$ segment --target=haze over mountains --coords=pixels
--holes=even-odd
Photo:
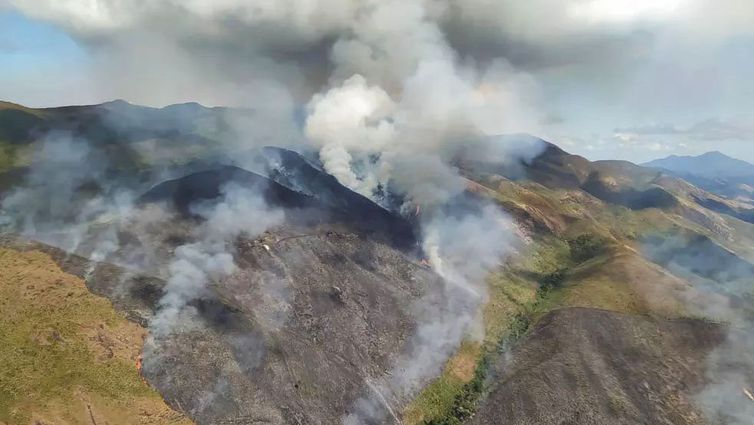
[[[714,151],[695,156],[682,156],[672,155],[665,158],[654,160],[641,165],[656,168],[662,168],[674,172],[691,174],[712,179],[718,178],[751,177],[754,173],[754,165],[744,161],[730,157],[718,151]]]
[[[648,162],[642,165],[663,170],[686,180],[704,189],[726,196],[734,198],[738,197],[751,200],[754,189],[754,165],[744,161],[730,157],[719,152],[715,151],[696,156],[673,156]]]
[[[0,179],[2,284],[3,328],[0,357],[7,365],[0,394],[0,420],[7,423],[50,422],[170,423],[175,420],[203,423],[402,423],[406,424],[585,423],[746,424],[754,406],[744,392],[754,385],[752,275],[754,271],[754,225],[746,220],[744,202],[709,192],[667,172],[622,161],[590,161],[530,135],[483,137],[446,149],[441,161],[422,157],[391,171],[393,178],[365,197],[325,171],[320,154],[292,141],[287,148],[236,142],[254,111],[184,105],[156,109],[118,103],[39,110],[6,103],[0,107],[5,163]],[[374,157],[354,169],[358,175],[376,164]],[[58,321],[47,319],[40,311],[54,311]],[[57,392],[33,391],[51,385]]]

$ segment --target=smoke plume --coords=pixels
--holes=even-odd
[[[754,403],[748,395],[754,386],[754,311],[752,304],[754,297],[754,286],[752,280],[754,265],[705,237],[686,237],[676,236],[662,239],[645,241],[642,251],[649,258],[690,283],[697,294],[685,302],[690,313],[727,324],[726,340],[711,352],[706,361],[706,384],[696,396],[696,401],[710,422],[734,425],[749,424],[754,416]]]
[[[417,330],[390,375],[367,380],[364,394],[343,419],[346,423],[381,422],[418,392],[440,369],[464,338],[480,338],[479,308],[487,298],[484,278],[516,244],[512,221],[490,201],[466,193],[466,182],[450,164],[469,142],[504,133],[537,131],[540,120],[537,110],[537,86],[527,73],[517,70],[503,57],[479,59],[453,45],[452,21],[480,8],[477,2],[379,0],[314,0],[295,3],[227,1],[216,3],[161,1],[150,5],[106,0],[98,1],[95,8],[80,2],[61,4],[40,0],[25,4],[11,2],[27,13],[60,22],[92,48],[95,63],[105,70],[104,90],[126,91],[153,104],[174,101],[177,93],[187,93],[206,102],[239,105],[255,110],[248,120],[228,113],[231,138],[225,158],[262,143],[316,150],[323,168],[345,186],[389,208],[416,219],[420,225],[421,250],[444,283],[430,288],[413,307]],[[282,222],[282,212],[267,207],[258,193],[229,186],[218,204],[198,206],[192,211],[203,219],[188,242],[176,248],[167,268],[168,279],[155,316],[150,320],[151,346],[175,332],[192,326],[193,301],[210,296],[212,284],[231,275],[236,269],[233,259],[235,239],[240,235],[253,236]],[[143,63],[151,63],[174,74],[167,82],[159,79],[152,68],[145,74]],[[385,199],[385,194],[398,195],[403,204],[394,209]],[[105,258],[114,246],[104,245],[97,258]],[[127,78],[108,78],[127,69]]]
[[[271,227],[282,223],[284,216],[282,211],[268,207],[259,192],[230,183],[223,187],[221,200],[209,204],[200,204],[192,210],[205,220],[195,231],[194,237],[195,241],[176,248],[174,257],[169,266],[169,276],[156,314],[150,321],[150,333],[157,338],[169,335],[176,328],[181,326],[183,314],[192,309],[189,303],[199,298],[209,296],[209,285],[231,274],[237,269],[233,259],[234,243],[239,236],[254,237]]]

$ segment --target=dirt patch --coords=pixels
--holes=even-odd
[[[466,342],[462,345],[458,351],[448,362],[447,367],[449,372],[453,377],[457,378],[464,383],[470,382],[473,377],[476,369],[478,359],[481,353],[481,346],[477,343]]]

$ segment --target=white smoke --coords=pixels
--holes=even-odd
[[[169,266],[169,277],[164,288],[164,294],[158,304],[158,310],[150,322],[150,332],[153,337],[165,337],[181,327],[187,322],[185,318],[187,313],[192,313],[193,308],[189,305],[192,301],[210,295],[209,285],[232,274],[237,269],[233,257],[235,239],[240,236],[253,237],[274,226],[283,222],[284,216],[282,211],[268,206],[259,192],[231,183],[222,188],[222,199],[216,202],[199,205],[192,210],[205,220],[195,231],[195,241],[178,247]]]
[[[388,95],[380,87],[367,87],[366,80],[360,75],[355,75],[344,82],[342,86],[333,89],[324,95],[316,95],[308,105],[309,113],[306,124],[306,134],[315,145],[321,146],[320,157],[327,171],[346,186],[362,194],[371,195],[376,188],[380,178],[371,174],[360,179],[352,168],[352,157],[349,151],[363,152],[379,152],[387,148],[395,138],[393,125],[388,119],[394,111],[395,105]]]
[[[149,3],[110,0],[52,5],[48,0],[35,0],[29,3],[12,2],[23,11],[70,26],[85,39],[116,47],[126,57],[105,57],[110,71],[119,68],[134,70],[130,80],[150,82],[136,85],[131,92],[159,102],[173,94],[195,91],[205,100],[254,98],[246,88],[256,86],[255,81],[278,81],[306,106],[303,130],[306,142],[317,149],[324,168],[344,185],[378,202],[384,189],[393,191],[406,199],[401,211],[420,211],[422,247],[444,282],[430,289],[414,307],[418,329],[403,358],[397,362],[393,375],[370,385],[379,395],[376,409],[367,408],[375,401],[374,394],[356,403],[356,411],[346,421],[373,420],[387,403],[403,403],[437,373],[464,337],[477,333],[479,306],[487,299],[484,277],[509,250],[515,238],[510,221],[500,210],[477,198],[464,200],[465,182],[449,164],[454,154],[470,140],[507,132],[537,131],[536,84],[524,73],[517,72],[505,59],[478,61],[453,48],[445,26],[450,16],[463,15],[466,7],[477,7],[476,2],[413,0],[309,0],[301,2],[238,1],[228,0],[212,3],[164,1]],[[259,199],[248,193],[236,198],[227,192],[223,203],[196,211],[207,219],[197,230],[193,241],[176,250],[164,296],[150,325],[153,335],[166,335],[182,325],[194,299],[206,296],[211,284],[233,273],[233,240],[242,232],[252,235],[280,222],[282,216],[258,203],[239,207],[240,199]],[[130,51],[162,67],[181,70],[156,91],[154,78],[128,60]],[[164,26],[149,25],[166,16],[183,18]],[[107,73],[107,87],[124,83]],[[288,101],[280,109],[291,109]]]
[[[391,183],[391,171],[398,167],[395,163],[409,155],[449,157],[469,140],[505,132],[531,128],[532,122],[523,121],[513,124],[505,113],[515,108],[519,98],[504,85],[504,78],[493,74],[504,68],[489,68],[487,74],[480,76],[467,69],[457,68],[453,62],[421,62],[413,75],[407,77],[400,96],[394,101],[381,86],[368,84],[368,79],[358,73],[323,94],[315,96],[309,104],[305,133],[315,145],[320,147],[320,155],[326,170],[335,176],[345,185],[369,197],[373,197],[376,188]],[[370,161],[370,157],[378,157],[378,161]],[[361,167],[354,167],[354,162],[358,162]]]
[[[444,159],[469,140],[480,136],[525,130],[533,131],[537,121],[521,112],[531,110],[523,92],[532,93],[535,84],[518,75],[502,60],[493,61],[482,67],[472,62],[464,63],[448,42],[436,19],[437,10],[427,2],[389,1],[367,2],[351,23],[351,31],[339,37],[332,47],[331,58],[335,68],[331,75],[329,88],[310,99],[304,133],[320,150],[320,156],[327,171],[338,178],[343,184],[373,199],[378,188],[388,186],[399,162],[408,155],[433,156]],[[412,192],[412,187],[404,187],[402,192]]]
[[[376,382],[367,381],[368,388],[364,397],[356,401],[351,412],[343,418],[343,423],[348,425],[384,423],[390,416],[392,421],[399,421],[396,411],[414,396],[433,377],[440,373],[445,362],[465,339],[480,340],[484,334],[479,308],[487,299],[486,275],[500,265],[503,258],[515,249],[517,238],[513,221],[497,207],[491,204],[483,204],[477,210],[452,213],[437,211],[422,223],[423,247],[433,268],[443,279],[440,285],[431,288],[413,307],[417,323],[415,332],[409,342],[409,349],[394,365],[392,373]]]
[[[705,385],[694,397],[697,404],[710,422],[717,424],[741,425],[750,424],[754,415],[754,403],[745,392],[752,392],[754,385],[754,310],[751,303],[754,298],[754,285],[752,281],[754,266],[706,237],[686,238],[670,236],[657,240],[644,241],[642,252],[674,274],[688,281],[695,291],[694,295],[684,300],[689,313],[720,322],[726,329],[725,340],[713,349],[705,361]]]
[[[443,279],[443,284],[431,288],[414,307],[418,326],[407,351],[395,365],[391,377],[368,383],[369,390],[343,419],[346,424],[380,423],[414,395],[435,375],[464,338],[482,333],[478,309],[486,299],[485,275],[497,265],[510,248],[515,238],[511,222],[498,208],[476,199],[470,205],[455,205],[463,196],[465,183],[447,163],[467,140],[528,127],[533,121],[510,122],[511,117],[522,117],[512,112],[525,103],[508,77],[514,73],[501,60],[482,67],[464,63],[449,44],[428,3],[389,0],[372,3],[363,8],[352,23],[351,32],[339,38],[333,45],[331,57],[335,67],[328,90],[314,96],[308,105],[305,134],[319,150],[324,168],[346,186],[378,202],[382,189],[387,188],[404,196],[403,212],[422,210],[422,246],[433,268]]]
[[[91,147],[89,143],[68,133],[51,132],[37,141],[32,160],[27,172],[20,184],[14,187],[0,202],[0,225],[27,238],[44,242],[70,252],[89,257],[96,262],[103,261],[118,249],[117,226],[130,215],[133,208],[133,194],[129,188],[116,186],[105,177],[107,158],[99,151]]]

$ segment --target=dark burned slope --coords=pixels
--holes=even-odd
[[[183,215],[191,215],[191,205],[206,200],[213,200],[220,197],[224,186],[233,183],[245,188],[260,192],[268,205],[283,208],[312,208],[321,207],[315,198],[294,191],[273,182],[260,175],[232,166],[224,166],[213,169],[190,174],[180,178],[163,182],[155,186],[145,193],[139,200],[142,203],[167,201]]]
[[[326,232],[287,238],[277,233],[266,234],[263,240],[240,242],[236,260],[241,270],[213,286],[214,297],[196,303],[200,317],[193,328],[173,335],[160,343],[158,349],[145,355],[145,375],[171,405],[184,410],[199,423],[214,424],[336,424],[355,407],[354,402],[362,396],[370,396],[368,384],[387,376],[415,330],[414,304],[430,285],[438,285],[437,277],[428,270],[412,263],[392,247],[350,234]]]
[[[230,276],[211,285],[209,294],[193,302],[197,315],[188,329],[179,329],[145,352],[144,374],[173,407],[186,412],[199,423],[251,424],[256,423],[338,424],[359,398],[368,395],[368,383],[386,377],[415,330],[414,306],[430,286],[439,285],[439,277],[411,260],[402,248],[414,242],[410,223],[337,184],[329,185],[326,196],[304,194],[237,167],[224,167],[193,174],[155,186],[140,199],[142,203],[165,201],[189,216],[192,204],[219,197],[223,186],[232,183],[259,191],[269,205],[285,209],[286,222],[253,239],[237,239],[234,255],[238,270]],[[154,304],[163,289],[132,286],[114,291],[112,298],[124,293],[141,300],[123,305]],[[164,244],[181,235],[165,235]]]
[[[569,308],[551,312],[541,320],[533,331],[515,351],[510,361],[502,360],[496,365],[498,376],[488,399],[483,402],[471,424],[551,425],[580,424],[657,424],[678,425],[705,424],[703,419],[690,398],[703,382],[705,357],[709,351],[723,340],[724,332],[721,326],[697,320],[666,321],[593,309]]]
[[[143,375],[163,396],[170,406],[185,413],[199,424],[335,424],[354,407],[355,401],[368,394],[368,383],[387,376],[415,330],[414,303],[433,285],[440,285],[439,278],[429,270],[414,263],[402,253],[389,245],[345,231],[326,230],[328,226],[307,229],[283,225],[255,240],[239,240],[235,257],[239,270],[228,278],[213,284],[202,298],[192,302],[197,312],[186,329],[179,328],[145,354]],[[0,246],[46,251],[68,272],[87,279],[89,290],[112,300],[115,307],[133,321],[146,327],[163,293],[164,280],[134,274],[106,264],[93,265],[85,259],[39,243],[28,243],[10,236],[2,236]]]
[[[191,205],[204,201],[218,199],[226,185],[234,184],[260,192],[269,206],[285,209],[287,223],[310,225],[321,223],[336,223],[346,225],[359,233],[385,239],[402,248],[412,248],[415,243],[414,229],[411,223],[341,185],[331,177],[327,179],[321,176],[322,172],[305,163],[298,155],[291,152],[285,165],[270,170],[272,177],[292,186],[305,185],[302,193],[259,175],[234,166],[224,166],[191,174],[183,177],[158,184],[140,198],[141,203],[159,202],[166,201],[184,215],[191,215]]]
[[[299,192],[314,196],[328,204],[345,210],[356,205],[360,210],[367,204],[372,204],[372,201],[359,194],[344,187],[337,179],[309,161],[300,153],[283,148],[268,146],[260,150],[260,157],[264,161],[265,175],[275,182]],[[398,195],[391,193],[383,193],[381,201],[382,206],[389,204],[391,208],[402,201]]]

